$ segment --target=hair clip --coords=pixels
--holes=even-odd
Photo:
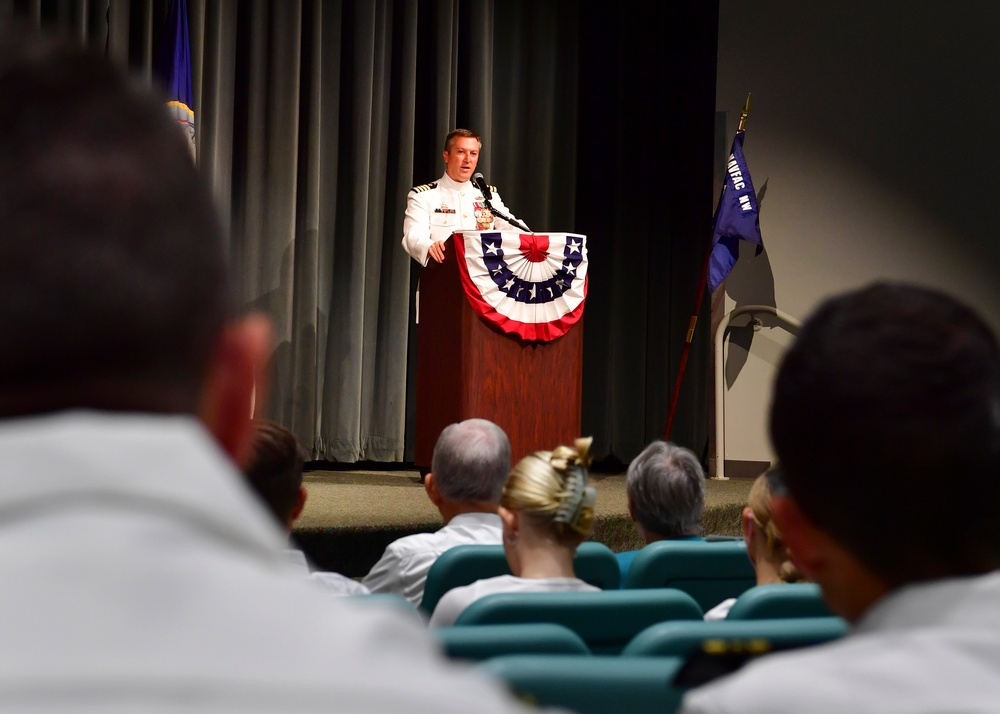
[[[588,486],[586,473],[581,466],[575,464],[568,468],[564,482],[566,489],[554,514],[553,523],[564,523],[576,528],[584,508],[593,506],[596,500],[596,489],[592,486]]]

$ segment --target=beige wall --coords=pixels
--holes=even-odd
[[[996,206],[1000,185],[1000,153],[995,126],[1000,122],[1000,58],[993,35],[1000,29],[1000,4],[986,0],[920,4],[900,1],[824,3],[720,0],[717,110],[728,112],[727,151],[747,92],[754,93],[744,149],[761,205],[761,226],[766,254],[755,258],[746,250],[727,282],[726,310],[738,304],[767,303],[802,319],[821,301],[832,294],[879,279],[902,279],[938,286],[968,300],[1000,330],[1000,212]],[[788,341],[780,329],[765,329],[750,336],[750,330],[737,330],[727,353],[726,459],[771,460],[766,436],[766,415],[773,372]]]

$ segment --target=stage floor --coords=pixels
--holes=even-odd
[[[315,470],[306,472],[303,479],[309,495],[303,514],[297,524],[298,528],[360,528],[384,526],[403,526],[416,523],[441,523],[440,517],[426,495],[418,471],[337,471]],[[591,480],[596,487],[598,494],[595,506],[598,518],[627,514],[624,474],[591,474]],[[744,505],[752,481],[745,479],[722,481],[707,479],[706,484],[706,510],[733,504]]]
[[[315,563],[323,569],[334,570],[353,576],[363,575],[378,558],[388,542],[409,533],[434,530],[443,525],[440,516],[427,497],[417,471],[411,470],[309,470],[303,478],[309,495],[304,511],[295,527],[295,538]],[[596,520],[593,540],[605,543],[616,552],[641,546],[628,514],[623,474],[591,474],[591,480],[597,489]],[[749,478],[718,481],[709,479],[706,483],[706,502],[703,520],[704,534],[733,536],[741,535],[739,518],[752,482]]]

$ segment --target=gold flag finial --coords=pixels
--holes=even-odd
[[[749,113],[750,107],[750,92],[747,96],[746,102],[741,112],[741,115],[738,127],[738,131],[740,132],[744,131],[745,123]]]

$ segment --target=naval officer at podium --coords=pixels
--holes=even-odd
[[[403,229],[402,244],[407,253],[422,265],[426,265],[429,258],[442,263],[445,253],[445,242],[455,230],[515,230],[514,226],[492,214],[486,204],[487,200],[500,213],[509,215],[495,187],[488,186],[490,195],[485,194],[471,182],[478,162],[481,145],[480,136],[467,129],[455,129],[448,134],[445,141],[443,156],[446,168],[443,176],[435,182],[413,187],[408,194]]]

